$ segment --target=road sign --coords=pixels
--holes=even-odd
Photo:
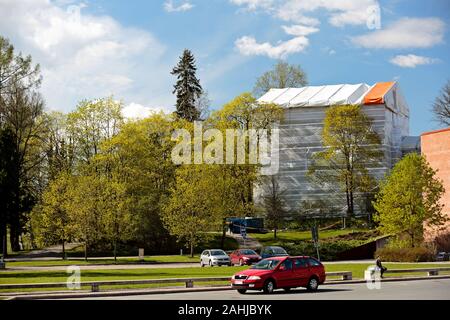
[[[240,231],[241,236],[245,239],[246,239],[247,235],[246,228],[245,226],[241,226]]]

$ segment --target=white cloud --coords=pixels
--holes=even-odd
[[[230,0],[231,3],[245,8],[252,11],[260,9],[273,17],[284,21],[294,23],[290,26],[281,26],[287,34],[295,37],[286,41],[281,41],[274,45],[267,42],[262,43],[258,43],[254,37],[248,36],[241,37],[235,41],[235,45],[240,52],[245,55],[265,55],[275,59],[284,58],[291,54],[302,52],[309,44],[308,35],[319,31],[320,20],[312,15],[320,10],[325,11],[328,15],[328,20],[330,24],[336,27],[342,27],[346,25],[367,25],[374,12],[373,7],[379,11],[379,5],[377,0],[284,0]]]
[[[240,53],[247,56],[254,55],[263,55],[275,59],[284,59],[290,54],[302,52],[309,44],[309,39],[305,36],[320,31],[317,28],[299,25],[295,25],[291,26],[281,26],[287,34],[294,36],[292,39],[285,41],[280,41],[277,45],[273,45],[267,42],[261,43],[257,42],[254,37],[246,36],[240,38],[235,41],[235,45]]]
[[[176,4],[175,6],[172,0],[169,0],[164,3],[164,9],[168,12],[182,12],[191,10],[194,6],[194,5],[189,2],[185,2],[177,6]]]
[[[253,11],[259,9],[264,9],[268,10],[271,9],[276,0],[230,0],[230,2],[236,5],[241,6],[245,6],[249,11]]]
[[[47,0],[0,0],[0,29],[3,35],[10,39],[18,51],[32,55],[34,62],[41,64],[43,81],[41,90],[50,109],[69,111],[82,99],[90,99],[107,96],[112,94],[129,102],[133,101],[144,102],[150,105],[172,106],[170,66],[163,61],[165,50],[165,46],[149,32],[134,28],[124,27],[110,16],[86,14],[82,9],[83,5],[63,7]],[[155,77],[154,74],[167,74],[167,77]]]
[[[328,15],[328,20],[330,24],[337,27],[341,27],[347,25],[365,25],[373,12],[370,8],[380,8],[377,0],[286,0],[230,0],[233,4],[246,7],[249,10],[262,9],[275,16],[285,21],[315,26],[319,24],[319,19],[309,16],[320,10],[324,10]]]
[[[154,113],[158,113],[166,111],[168,111],[162,108],[154,108],[146,107],[140,104],[136,103],[133,102],[125,106],[122,110],[122,114],[125,118],[134,119],[142,119],[147,117]]]
[[[407,68],[414,68],[419,65],[427,65],[436,63],[439,61],[438,59],[421,56],[416,55],[412,54],[407,54],[409,55],[398,55],[390,59],[390,64],[391,63],[400,67]]]
[[[388,49],[427,48],[443,42],[445,24],[440,18],[403,18],[383,29],[375,31],[370,33],[352,38],[352,42],[362,47],[379,49],[383,48]]]

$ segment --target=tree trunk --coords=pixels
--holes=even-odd
[[[84,255],[85,261],[88,261],[87,254],[88,248],[88,244],[86,240],[85,243],[85,248],[84,252],[85,250]]]
[[[117,242],[115,239],[113,244],[114,256],[114,262],[117,263]]]
[[[274,228],[274,239],[277,239],[277,228]]]
[[[190,255],[192,259],[194,256],[194,246],[192,242],[191,241],[190,248]]]
[[[62,258],[64,261],[66,257],[65,256],[65,240],[62,240]]]
[[[5,223],[1,228],[2,229],[1,232],[2,238],[1,236],[2,246],[2,257],[5,258],[7,257],[7,228]]]
[[[221,245],[221,249],[224,250],[225,241],[226,233],[226,220],[224,217],[223,220],[222,227],[223,231],[222,229]]]
[[[14,221],[10,226],[10,241],[11,249],[13,252],[17,252],[20,251],[19,238],[19,227],[17,221]],[[14,220],[16,220],[15,217]]]

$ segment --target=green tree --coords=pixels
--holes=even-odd
[[[434,114],[436,121],[445,126],[450,126],[450,79],[442,89],[440,94],[434,101],[432,110]]]
[[[8,192],[9,197],[1,200],[8,202],[9,214],[3,216],[9,220],[0,224],[9,224],[11,246],[14,252],[20,250],[19,238],[24,230],[28,218],[28,214],[35,200],[39,196],[35,187],[40,173],[36,169],[42,160],[39,148],[39,141],[46,126],[42,119],[43,101],[40,95],[36,91],[39,87],[41,80],[38,65],[33,66],[31,56],[23,57],[21,53],[17,53],[7,39],[0,37],[0,130],[8,130],[12,134],[13,148],[11,158],[15,161],[14,165],[9,166],[8,179],[12,182],[9,187],[13,189]],[[4,242],[6,241],[6,235],[2,231]]]
[[[67,193],[67,211],[73,227],[74,237],[84,242],[85,260],[87,260],[89,248],[103,237],[105,233],[102,216],[103,210],[101,203],[102,196],[104,185],[102,180],[97,175],[84,175],[80,176],[72,176]]]
[[[266,214],[267,227],[274,229],[274,239],[277,239],[277,230],[281,228],[286,217],[287,211],[285,207],[284,194],[285,190],[280,187],[277,176],[272,175],[267,177],[263,183],[263,204]]]
[[[72,226],[69,213],[67,210],[68,194],[68,189],[71,182],[71,177],[68,175],[63,173],[53,180],[51,182],[43,194],[42,197],[41,203],[33,208],[31,215],[31,223],[36,233],[36,241],[42,246],[51,245],[57,243],[62,243],[62,258],[65,259],[65,243],[71,239],[72,235]]]
[[[179,117],[187,120],[191,122],[200,119],[200,111],[196,107],[196,103],[203,91],[199,81],[196,76],[196,71],[195,60],[192,51],[185,49],[177,65],[172,70],[171,74],[177,76],[177,81],[174,87],[173,93],[176,93],[177,100],[176,105],[176,113]]]
[[[448,219],[442,212],[443,205],[439,201],[444,193],[444,189],[441,181],[435,176],[436,172],[432,169],[423,156],[415,153],[412,153],[407,155],[395,165],[388,177],[382,182],[380,190],[373,204],[377,212],[373,220],[378,223],[378,229],[385,234],[394,234],[398,235],[402,233],[408,235],[411,247],[415,247],[423,241],[423,230],[424,224],[432,228],[442,228]]]
[[[74,154],[77,163],[89,164],[93,157],[99,153],[101,143],[106,140],[110,139],[114,136],[118,134],[120,127],[123,123],[123,117],[121,113],[122,103],[114,100],[112,96],[107,98],[97,99],[92,101],[84,100],[79,103],[75,111],[71,112],[67,118],[67,127],[68,133],[72,137],[74,146]]]
[[[327,109],[322,132],[322,141],[324,150],[313,155],[313,163],[309,168],[308,174],[312,180],[325,187],[333,186],[337,184],[341,192],[345,192],[346,198],[347,217],[351,218],[355,212],[354,208],[355,204],[355,193],[360,192],[366,193],[371,191],[376,185],[374,180],[369,174],[367,169],[371,164],[375,164],[381,159],[382,155],[380,148],[381,143],[378,134],[374,132],[371,119],[363,113],[360,106],[352,105],[345,105],[341,106],[334,106]]]
[[[302,87],[308,84],[307,77],[305,73],[299,65],[292,65],[282,61],[278,61],[274,66],[272,70],[266,72],[257,79],[255,86],[253,90],[255,96],[259,97],[266,93],[269,89],[274,88]]]
[[[195,248],[198,243],[209,236],[208,232],[213,230],[217,225],[214,212],[219,201],[213,184],[211,184],[211,165],[184,165],[177,170],[175,183],[171,191],[171,195],[162,213],[162,219],[169,232],[179,240],[185,242],[187,248],[189,248],[191,257],[193,257]]]
[[[136,121],[129,121],[121,127],[120,132],[111,139],[102,143],[100,152],[95,158],[95,166],[107,176],[110,172],[121,183],[125,185],[127,195],[130,200],[128,207],[136,226],[133,239],[147,247],[151,247],[156,251],[161,251],[168,247],[168,242],[173,241],[161,221],[162,206],[168,197],[175,178],[175,166],[171,160],[171,153],[174,143],[171,139],[173,128],[179,124],[170,117],[163,114],[154,114],[145,119]]]
[[[126,185],[114,178],[104,177],[100,179],[102,187],[97,203],[99,207],[98,211],[101,215],[102,224],[104,229],[104,237],[113,244],[113,252],[114,260],[117,261],[117,245],[119,241],[125,241],[131,239],[134,234],[135,222],[129,209],[131,198],[127,195]]]

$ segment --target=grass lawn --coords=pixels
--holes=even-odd
[[[86,260],[79,258],[70,258],[66,260],[59,259],[45,260],[25,261],[7,262],[7,267],[39,266],[54,266],[77,265],[83,265],[114,264],[114,259],[108,259],[94,258]],[[179,263],[199,262],[199,255],[196,255],[192,258],[187,255],[179,256],[181,255],[162,255],[160,256],[145,256],[144,263],[170,263],[181,262]],[[120,258],[120,256],[117,260],[117,264],[134,264],[139,263],[139,258]]]
[[[248,236],[257,240],[264,245],[270,245],[277,242],[292,242],[304,240],[312,240],[311,231],[287,231],[286,232],[280,231],[277,232],[277,239],[274,239],[273,232],[262,234],[252,233]],[[324,239],[338,236],[342,235],[346,235],[355,232],[364,232],[368,230],[356,229],[345,229],[343,230],[331,230],[319,231],[319,239]]]

